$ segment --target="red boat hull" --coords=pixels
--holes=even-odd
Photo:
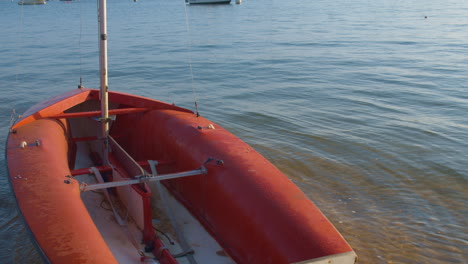
[[[109,101],[126,113],[118,115],[111,129],[111,134],[135,160],[168,160],[168,164],[159,169],[160,174],[194,169],[205,163],[208,173],[204,175],[162,181],[172,193],[200,222],[237,263],[296,263],[339,254],[349,254],[355,260],[354,252],[330,222],[296,185],[261,155],[245,143],[218,125],[187,110],[146,98],[110,92]],[[69,184],[63,183],[71,173],[74,156],[72,134],[64,111],[90,100],[96,100],[97,90],[79,89],[32,108],[23,118],[15,124],[8,140],[7,155],[11,182],[21,211],[35,238],[48,259],[55,263],[114,263],[115,259],[94,224],[81,200],[78,182],[72,179]],[[25,148],[20,147],[23,141],[27,143]],[[78,118],[85,118],[85,114],[78,114]]]

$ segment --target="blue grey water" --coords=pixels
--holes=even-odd
[[[468,123],[468,2],[461,0],[419,0],[405,1],[369,0],[318,0],[312,1],[244,0],[241,5],[186,6],[183,0],[113,0],[108,3],[109,31],[109,89],[132,93],[174,103],[192,109],[195,97],[202,115],[223,126],[254,147],[290,177],[316,204],[333,223],[358,254],[361,263],[467,263]],[[76,88],[82,76],[84,86],[94,88],[98,86],[96,1],[82,0],[72,2],[50,1],[44,6],[19,6],[15,2],[0,0],[0,127],[2,138],[0,147],[4,152],[12,108],[18,115],[34,104],[57,94]],[[42,263],[20,218],[7,178],[5,156],[0,156],[0,258],[2,263]]]

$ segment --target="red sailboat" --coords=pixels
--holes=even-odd
[[[310,200],[280,171],[251,147],[220,126],[186,109],[152,99],[116,92],[109,92],[107,88],[107,54],[106,1],[99,0],[101,90],[79,88],[52,98],[31,108],[11,127],[7,145],[7,161],[11,184],[23,217],[44,258],[51,263],[311,263],[355,263],[356,255],[336,229]]]

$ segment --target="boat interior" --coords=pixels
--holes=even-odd
[[[169,153],[137,160],[117,142],[126,136],[119,127],[128,127],[128,123],[119,126],[120,115],[113,115],[110,122],[110,135],[107,143],[99,137],[101,130],[101,123],[98,116],[86,116],[61,119],[68,128],[70,162],[72,177],[82,185],[82,200],[86,206],[91,217],[113,254],[119,263],[137,263],[141,261],[156,263],[162,258],[175,260],[179,263],[235,263],[206,229],[196,219],[172,194],[165,186],[164,182],[154,179],[168,174],[173,175],[179,172],[175,165],[180,162],[173,159]],[[90,113],[99,111],[99,100],[88,100],[66,111],[64,115],[72,113]],[[140,183],[132,184],[128,183],[122,186],[106,188],[98,185],[108,182],[125,182],[126,180],[147,178]],[[143,114],[144,110],[138,113],[127,113],[122,110],[121,115],[131,119]],[[109,109],[123,109],[126,107],[112,102]],[[108,144],[110,151],[107,157],[103,154],[104,144]],[[183,175],[175,175],[174,177],[190,177]],[[99,189],[91,189],[92,185]]]

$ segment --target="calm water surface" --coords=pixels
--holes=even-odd
[[[151,97],[193,109],[193,99],[197,98],[201,114],[226,128],[254,147],[283,171],[311,198],[339,230],[359,255],[360,263],[467,263],[468,125],[468,1],[421,0],[405,1],[366,0],[308,1],[244,0],[242,5],[200,6],[185,6],[182,0],[117,0],[108,2],[110,89]],[[43,6],[20,6],[13,2],[0,0],[0,127],[4,140],[0,140],[0,148],[4,151],[11,110],[21,113],[34,104],[56,94],[74,89],[78,84],[81,76],[86,87],[98,87],[96,2],[84,0],[71,3],[52,1]],[[7,179],[5,157],[0,157],[0,257],[3,263],[42,263],[19,216]]]

